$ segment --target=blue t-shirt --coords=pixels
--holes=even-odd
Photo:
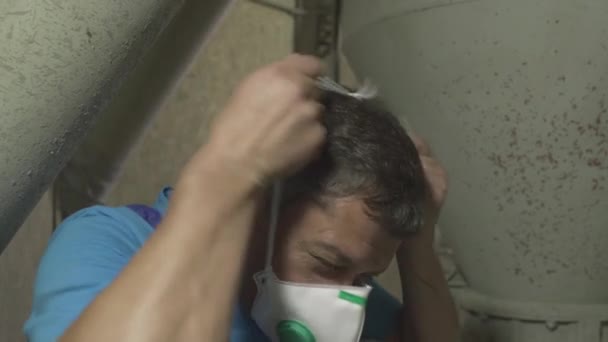
[[[143,245],[153,232],[155,225],[162,217],[167,210],[170,187],[162,191],[157,200],[150,208],[155,210],[140,210],[143,206],[110,207],[96,206],[81,210],[64,221],[53,234],[40,264],[35,282],[32,312],[24,327],[24,331],[30,342],[39,342],[56,341],[101,291],[107,287]],[[394,331],[401,305],[397,300],[376,284],[368,300],[363,337],[384,340]],[[267,339],[248,314],[237,305],[233,319],[230,338],[230,342],[267,342]]]

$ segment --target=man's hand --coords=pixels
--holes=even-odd
[[[412,244],[421,244],[425,247],[432,247],[434,240],[434,231],[441,208],[447,195],[448,184],[447,173],[439,161],[435,159],[427,143],[419,137],[414,135],[410,135],[417,148],[421,161],[427,183],[427,198],[425,206],[423,210],[424,214],[424,223],[421,231],[412,237],[405,240],[401,250],[413,247]]]
[[[429,192],[429,199],[428,206],[431,213],[438,214],[440,209],[444,202],[447,194],[448,182],[446,171],[438,160],[433,155],[427,143],[417,136],[412,136],[412,140],[413,140],[419,153],[424,171],[428,186]]]
[[[446,171],[437,160],[433,157],[429,147],[419,137],[411,136],[418,150],[427,182],[428,187],[424,224],[420,232],[404,240],[397,253],[397,260],[401,277],[404,302],[404,309],[400,333],[400,341],[431,342],[454,342],[458,340],[459,329],[457,313],[439,261],[433,249],[434,231],[438,216],[447,194],[447,178]]]
[[[319,60],[313,57],[294,54],[280,61],[260,69],[245,79],[236,90],[223,112],[216,119],[212,125],[209,142],[204,149],[205,156],[200,159],[211,160],[216,164],[236,170],[260,183],[264,183],[276,177],[281,177],[296,171],[305,165],[317,154],[325,140],[326,132],[320,118],[324,108],[316,101],[319,92],[316,88],[314,79],[322,72],[323,66]]]

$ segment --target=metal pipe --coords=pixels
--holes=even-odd
[[[63,219],[81,208],[101,203],[120,172],[129,153],[181,78],[186,72],[225,12],[235,1],[214,0],[216,1],[189,1],[185,3],[148,53],[134,71],[91,132],[59,175],[54,184],[54,197],[60,215]]]
[[[9,0],[0,3],[0,116],[0,223],[0,253],[4,249],[27,215],[50,183],[70,158],[85,135],[102,112],[106,110],[118,91],[163,31],[185,5],[196,1],[145,0],[135,1],[28,0]]]

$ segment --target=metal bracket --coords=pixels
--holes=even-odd
[[[338,50],[339,26],[340,0],[296,0],[296,8],[303,11],[303,15],[295,16],[294,31],[294,51],[296,52],[315,55],[324,59],[328,66],[328,73],[334,80],[339,80],[339,57]]]
[[[324,60],[328,67],[327,74],[335,80],[339,80],[339,56],[338,49],[339,27],[340,0],[295,0],[295,7],[292,7],[275,0],[250,0],[250,1],[269,8],[288,14],[294,18],[294,45],[293,50],[299,53],[318,56]]]

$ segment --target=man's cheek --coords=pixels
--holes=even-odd
[[[289,253],[288,248],[282,248],[279,253],[275,254],[274,270],[280,280],[294,282],[302,282],[302,276],[306,274],[305,269],[303,269],[300,262],[298,262],[298,257],[293,253]]]

